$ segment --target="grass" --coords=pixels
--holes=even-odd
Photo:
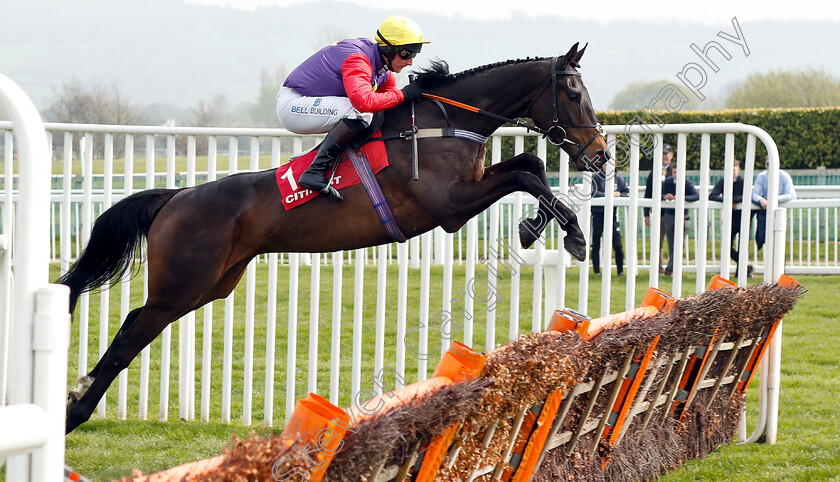
[[[221,424],[222,301],[214,304],[212,383],[210,423],[178,420],[178,322],[172,325],[172,379],[169,396],[168,422],[158,422],[159,368],[162,343],[159,337],[151,346],[151,376],[148,421],[137,419],[139,372],[137,359],[129,369],[128,420],[116,420],[117,382],[107,396],[107,418],[94,417],[67,437],[66,463],[92,480],[111,480],[130,473],[134,467],[148,473],[219,454],[233,435],[245,436],[263,425],[266,307],[267,290],[264,284],[266,263],[257,267],[253,420],[252,426],[242,425],[245,298],[243,281],[235,294],[234,358],[231,424]],[[682,468],[666,476],[667,480],[721,479],[750,477],[759,480],[811,480],[840,479],[840,409],[836,405],[837,383],[840,371],[834,345],[837,340],[834,324],[837,310],[831,302],[840,290],[840,276],[800,276],[799,280],[810,290],[785,322],[779,435],[778,444],[726,445],[702,460],[690,461]],[[288,317],[288,266],[279,267],[275,370],[274,429],[283,429]],[[328,395],[333,267],[321,268],[320,289],[318,394]],[[341,336],[340,405],[348,404],[350,392],[354,267],[343,267],[343,307]],[[300,267],[300,283],[297,338],[296,399],[305,396],[308,365],[310,267]],[[362,388],[373,378],[373,355],[376,309],[376,268],[367,268],[364,279]],[[386,306],[385,365],[394,366],[396,339],[396,265],[387,270],[389,285]],[[496,344],[504,343],[508,336],[510,305],[509,285],[500,285],[496,315]],[[520,331],[530,330],[533,268],[524,267],[521,274]],[[89,369],[98,357],[99,294],[91,295]],[[419,308],[419,272],[409,275],[408,325],[416,324]],[[430,314],[438,313],[441,305],[442,267],[433,267],[430,283],[431,301]],[[612,277],[610,312],[624,310],[624,278]],[[200,400],[202,313],[196,315],[196,401]],[[566,305],[578,308],[578,270],[569,269],[566,279]],[[484,350],[486,316],[476,302],[474,346]],[[590,313],[600,312],[600,276],[590,278],[587,307]],[[76,379],[78,358],[78,320],[72,334],[68,382]],[[110,303],[110,335],[116,333],[119,323],[117,288]],[[751,431],[756,419],[756,382],[750,391],[748,401],[748,426]],[[143,283],[139,276],[132,281],[132,306],[139,306]],[[408,354],[406,372],[409,383],[416,378],[417,362]],[[637,281],[636,303],[647,288],[647,273],[642,272]],[[455,266],[453,286],[465,286],[465,269]],[[694,291],[695,277],[687,274],[683,280],[683,293]],[[661,287],[668,292],[671,284],[662,279]]]

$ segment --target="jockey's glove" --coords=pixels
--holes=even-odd
[[[403,88],[402,91],[404,94],[404,101],[408,102],[420,100],[422,97],[422,91],[420,87],[415,83],[410,83]]]

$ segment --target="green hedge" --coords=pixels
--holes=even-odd
[[[775,140],[779,150],[782,169],[811,169],[821,166],[828,168],[840,168],[840,108],[800,108],[796,109],[747,109],[712,111],[692,111],[675,113],[658,112],[657,116],[665,123],[740,123],[754,125],[763,129]],[[595,113],[601,125],[625,125],[637,116],[645,121],[650,118],[641,111],[606,111]],[[722,169],[724,156],[724,136],[712,136],[711,149],[712,169]],[[699,169],[699,135],[689,135],[687,169]],[[735,157],[743,160],[746,150],[746,135],[736,135]],[[549,171],[558,170],[559,154],[555,146],[549,145]],[[503,144],[503,160],[513,155],[513,138],[507,138]],[[525,151],[536,152],[536,137],[525,139]],[[677,134],[665,134],[664,141],[677,148]],[[759,140],[756,151],[757,159],[762,159],[767,153]],[[642,156],[641,169],[651,169],[650,156]]]

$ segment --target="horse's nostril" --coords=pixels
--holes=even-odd
[[[602,151],[598,151],[595,163],[599,171],[610,159],[610,155],[609,152],[605,150],[600,150]]]

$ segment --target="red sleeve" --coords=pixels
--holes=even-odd
[[[376,91],[381,92],[393,91],[398,90],[396,86],[396,79],[393,73],[389,72],[388,77],[384,84],[380,86]],[[404,101],[404,94],[403,99]]]
[[[394,107],[404,101],[404,95],[401,90],[396,90],[396,82],[393,75],[389,75],[388,79],[382,86],[378,86],[377,91],[373,90],[371,83],[373,71],[370,62],[364,54],[354,53],[343,62],[341,69],[344,87],[352,105],[361,112],[373,113]]]

